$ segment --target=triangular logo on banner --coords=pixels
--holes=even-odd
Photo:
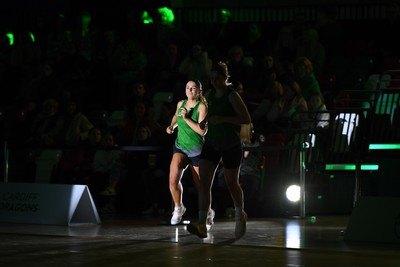
[[[100,218],[94,203],[87,186],[85,186],[85,187],[74,211],[70,220],[69,224],[73,224],[88,223],[100,224],[101,223]]]
[[[0,222],[30,223],[66,225],[77,224],[100,224],[100,218],[93,200],[87,185],[48,184],[30,183],[0,183]]]

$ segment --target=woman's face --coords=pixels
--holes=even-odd
[[[55,115],[58,111],[58,104],[55,102],[50,102],[46,104],[45,109],[47,115],[51,116]]]
[[[273,67],[274,61],[273,57],[271,56],[266,56],[263,61],[263,64],[265,68],[269,69]]]
[[[103,137],[103,145],[107,147],[112,147],[114,144],[114,139],[112,135],[108,134],[107,135]]]
[[[189,81],[186,85],[186,95],[188,99],[193,99],[197,98],[200,93],[200,89],[194,81]]]
[[[144,141],[148,139],[150,135],[148,129],[145,127],[140,127],[138,130],[138,138],[140,141]]]
[[[67,106],[68,113],[70,114],[74,114],[77,110],[77,104],[74,102],[69,102]]]
[[[307,70],[306,65],[302,64],[297,64],[299,65],[296,65],[294,69],[296,74],[299,78],[301,78],[307,75]]]
[[[193,45],[191,49],[191,55],[193,58],[197,58],[201,55],[202,51],[202,50],[201,46],[197,45]]]
[[[146,111],[146,107],[144,103],[140,103],[140,102],[136,104],[135,107],[135,115],[140,117],[145,115]]]
[[[100,143],[102,137],[101,135],[101,131],[98,129],[91,131],[89,135],[89,138],[92,143],[96,144]]]
[[[310,105],[311,108],[315,109],[320,107],[321,105],[321,98],[319,96],[315,95],[313,95],[310,99],[309,101]]]
[[[145,88],[143,84],[139,83],[140,84],[136,84],[134,88],[134,91],[137,96],[143,96],[145,93]]]
[[[225,79],[226,81],[225,77],[218,72],[217,71],[213,71],[211,74],[211,85],[212,83],[213,87],[218,88],[224,87],[226,84]]]
[[[243,59],[243,53],[238,49],[237,49],[233,51],[232,52],[230,56],[230,60],[234,62],[241,62]]]

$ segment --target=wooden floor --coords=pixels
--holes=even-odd
[[[344,241],[344,234],[351,215],[342,215],[317,216],[315,222],[299,218],[249,218],[246,235],[238,240],[233,239],[234,222],[224,218],[216,218],[215,224],[206,239],[201,239],[188,233],[185,225],[171,226],[166,223],[169,218],[147,218],[118,214],[120,215],[102,215],[100,224],[82,224],[69,226],[47,225],[36,225],[0,223],[0,266],[125,266],[183,266],[187,267],[208,266],[244,266],[339,267],[358,267],[376,266],[383,267],[400,267],[400,245],[389,243]]]

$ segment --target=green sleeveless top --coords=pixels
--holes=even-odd
[[[208,130],[205,136],[205,143],[211,146],[217,150],[225,150],[233,147],[241,143],[240,132],[240,126],[228,123],[216,124],[208,123]],[[217,90],[212,89],[208,95],[207,104],[208,102],[208,113],[207,117],[210,117],[214,115],[225,116],[235,116],[236,113],[229,101],[229,95],[233,90],[232,88],[228,88],[222,97],[217,98],[215,95]]]
[[[188,157],[198,156],[201,152],[204,140],[202,136],[197,133],[187,124],[183,118],[180,113],[180,109],[178,111],[178,116],[177,120],[178,126],[177,138],[175,142],[176,147],[183,151]],[[188,110],[188,115],[193,121],[198,122],[199,117],[198,114],[198,108],[201,102],[200,101],[190,110]],[[185,107],[187,100],[184,100],[180,108],[181,108]]]

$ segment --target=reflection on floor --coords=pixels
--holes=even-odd
[[[307,266],[334,267],[380,266],[385,267],[400,266],[400,246],[396,244],[356,242],[344,241],[343,234],[346,229],[350,216],[317,216],[314,220],[298,218],[249,218],[246,236],[238,240],[234,240],[234,221],[218,218],[206,239],[201,239],[188,233],[184,224],[176,226],[167,225],[168,218],[142,218],[124,215],[114,215],[112,216],[103,216],[101,225],[85,224],[68,226],[48,225],[33,225],[4,223],[0,223],[0,266],[199,266],[208,265],[218,266],[222,264],[226,266]]]

